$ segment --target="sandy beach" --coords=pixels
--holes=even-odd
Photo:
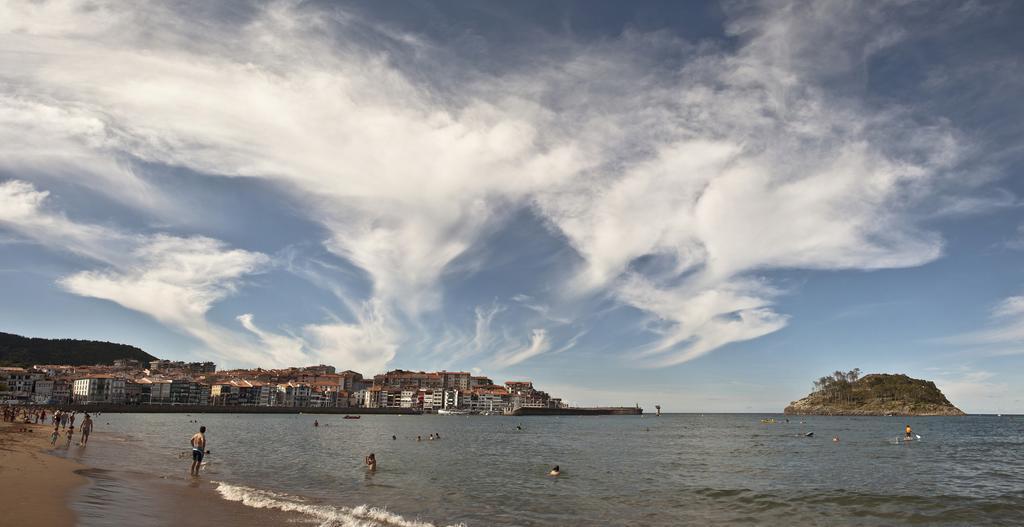
[[[74,472],[86,467],[72,461],[49,455],[44,451],[50,448],[49,437],[52,427],[47,425],[0,423],[0,478],[4,504],[4,512],[0,519],[0,525],[35,525],[70,526],[75,524],[75,515],[69,504],[69,497],[74,490],[87,482],[87,478]]]
[[[94,459],[96,451],[105,447],[98,442],[113,441],[115,436],[95,432],[87,449],[78,450],[76,435],[72,453],[81,463],[62,457],[63,434],[53,455],[48,453],[51,425],[0,422],[0,493],[3,497],[3,512],[0,516],[0,527],[34,525],[44,525],[57,527],[79,525],[117,525],[132,522],[142,525],[164,525],[169,518],[194,524],[247,525],[261,521],[268,525],[295,524],[301,517],[280,511],[247,507],[241,503],[225,501],[214,491],[217,485],[206,478],[191,478],[187,476],[187,461],[182,463],[181,478],[160,478],[137,473],[114,472],[93,465],[107,466],[102,458]]]

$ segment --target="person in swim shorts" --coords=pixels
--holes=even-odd
[[[198,433],[192,436],[191,441],[193,462],[192,462],[190,474],[194,476],[198,476],[203,457],[206,451],[205,426],[201,426]]]

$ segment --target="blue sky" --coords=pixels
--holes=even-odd
[[[501,379],[527,379],[578,404],[659,404],[671,411],[777,411],[809,390],[813,378],[837,369],[904,373],[935,380],[955,404],[970,412],[1024,412],[1024,218],[1020,202],[1024,76],[1024,6],[1016,2],[830,3],[524,2],[226,2],[116,3],[67,1],[3,3],[0,11],[0,330],[33,336],[91,338],[131,343],[165,359],[215,359],[221,366],[328,364],[373,373],[388,368],[473,370]]]

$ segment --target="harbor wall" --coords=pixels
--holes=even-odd
[[[149,404],[141,405],[84,404],[60,406],[61,409],[93,413],[185,413],[189,414],[212,413],[257,414],[338,414],[370,415],[375,414],[402,415],[419,415],[419,411],[409,408],[372,408],[350,407],[285,407],[261,406],[184,405]]]
[[[514,416],[555,416],[592,415],[596,416],[601,415],[642,415],[644,409],[637,407],[605,407],[583,408],[533,408],[523,407],[515,410],[510,414]]]

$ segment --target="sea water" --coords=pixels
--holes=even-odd
[[[101,470],[80,494],[75,505],[82,525],[120,525],[127,518],[137,525],[162,525],[166,519],[151,481],[188,481],[189,438],[205,424],[210,452],[199,480],[182,486],[181,492],[203,492],[268,513],[283,510],[295,515],[287,520],[261,515],[265,520],[293,524],[296,518],[314,525],[383,526],[679,525],[683,524],[872,525],[906,524],[1003,525],[1024,522],[1024,416],[915,417],[796,417],[734,414],[669,414],[660,416],[514,417],[490,416],[369,416],[347,420],[338,415],[168,414],[104,414],[95,418],[97,432],[84,450],[74,447],[64,454]],[[899,440],[907,423],[921,439],[907,443]],[[369,473],[362,460],[373,451],[380,467]],[[547,474],[555,464],[563,471],[557,478]],[[774,425],[760,422],[764,417],[775,417]]]

